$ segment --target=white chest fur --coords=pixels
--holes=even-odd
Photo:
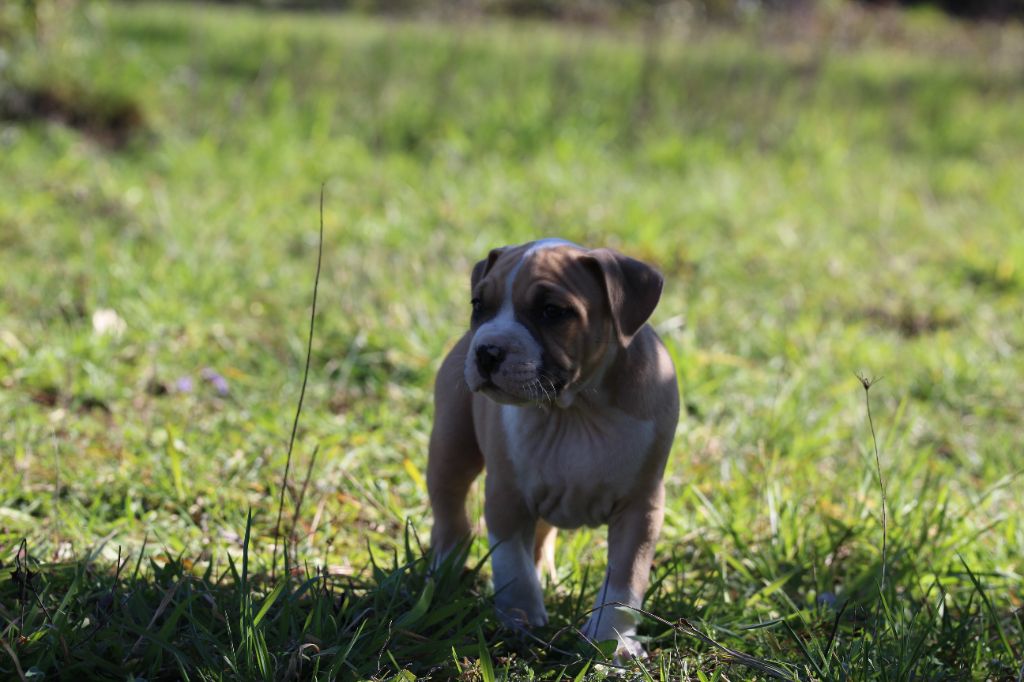
[[[650,456],[655,434],[654,422],[636,419],[615,408],[568,410],[510,406],[505,404],[502,408],[502,418],[509,453],[517,479],[517,484],[532,512],[557,527],[574,528],[582,525],[595,526],[607,523],[616,503],[629,493],[645,460]]]

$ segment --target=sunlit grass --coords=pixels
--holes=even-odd
[[[189,679],[415,675],[486,677],[484,650],[496,676],[576,676],[598,652],[576,636],[603,571],[603,531],[561,535],[558,580],[546,591],[553,624],[526,641],[501,631],[489,607],[484,543],[468,548],[470,572],[428,579],[419,544],[430,528],[423,480],[433,371],[467,321],[469,268],[492,246],[552,235],[616,248],[658,264],[668,283],[654,322],[677,363],[685,410],[667,473],[669,508],[646,608],[669,623],[685,617],[709,639],[799,676],[826,679],[1016,678],[1024,650],[1021,616],[1023,352],[1024,86],[1004,60],[1021,36],[1006,28],[1003,54],[972,49],[979,35],[927,18],[958,56],[947,61],[892,41],[825,50],[774,42],[752,28],[681,39],[668,32],[652,62],[636,34],[501,22],[454,25],[175,5],[94,5],[68,41],[12,66],[17,83],[59,83],[135,103],[142,119],[123,145],[53,121],[0,123],[0,619],[0,677],[30,670]],[[303,368],[322,182],[326,183],[325,252],[311,374],[282,525],[295,528],[292,581],[269,578],[277,497]],[[650,619],[650,677],[744,679],[756,673],[692,632]],[[859,373],[883,378],[870,392],[888,503],[887,582],[880,601],[881,501]]]

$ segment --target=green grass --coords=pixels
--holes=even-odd
[[[559,536],[559,578],[546,592],[553,623],[530,640],[501,630],[489,604],[485,546],[468,547],[468,571],[427,578],[421,547],[430,523],[423,479],[433,371],[468,319],[468,270],[490,247],[550,235],[616,248],[658,264],[668,283],[653,321],[677,363],[685,410],[667,473],[669,508],[646,605],[650,660],[629,673],[639,679],[746,679],[766,672],[740,664],[723,646],[802,679],[1017,679],[1024,654],[1022,607],[1024,383],[1024,103],[1019,28],[960,28],[929,15],[838,15],[816,40],[786,41],[760,25],[666,36],[653,60],[632,32],[496,22],[449,26],[334,15],[263,13],[189,5],[93,5],[55,41],[27,50],[0,75],[0,85],[41,86],[98,102],[135,103],[143,125],[122,144],[51,121],[0,124],[0,677],[189,679],[602,677],[601,654],[575,636],[603,575],[604,533],[585,530]],[[305,356],[322,181],[326,183],[324,263],[310,377],[285,505],[290,578],[271,573],[277,500]],[[855,372],[884,379],[869,392],[888,499],[887,580],[881,589],[881,500],[863,390]],[[97,334],[93,315],[116,310],[124,333]],[[225,395],[202,374],[207,367],[227,380]]]

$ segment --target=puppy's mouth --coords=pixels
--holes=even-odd
[[[504,404],[523,405],[545,405],[557,403],[566,385],[565,380],[550,378],[542,374],[525,381],[496,383],[493,378],[486,378],[477,387],[470,387],[475,391],[481,392],[496,402]]]

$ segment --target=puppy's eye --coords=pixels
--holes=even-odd
[[[554,321],[566,319],[573,314],[572,308],[551,304],[546,304],[542,309],[541,313],[544,320]]]
[[[481,299],[477,298],[473,298],[470,302],[471,303],[472,311],[474,315],[480,314],[482,312],[483,306]]]

